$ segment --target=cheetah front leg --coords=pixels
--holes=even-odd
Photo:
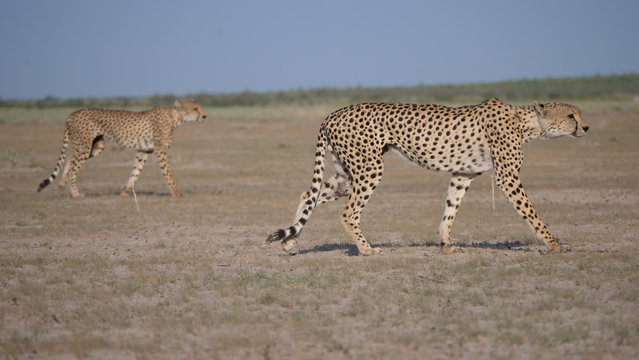
[[[156,155],[163,174],[165,177],[171,190],[172,195],[175,197],[181,196],[181,193],[177,187],[174,180],[170,169],[166,152],[162,151],[158,151],[156,148]]]
[[[149,153],[144,151],[137,151],[136,156],[134,167],[128,180],[126,186],[122,188],[120,195],[123,196],[128,196],[128,191],[132,189],[137,181],[145,164],[149,157]]]
[[[546,244],[549,250],[555,252],[564,252],[572,250],[570,246],[560,245],[557,241],[551,234],[534,209],[526,194],[520,181],[517,173],[513,173],[516,174],[507,177],[498,174],[496,182],[498,186],[506,195],[515,209],[528,223],[535,232],[538,239]]]
[[[446,199],[446,204],[445,211],[439,226],[439,233],[441,240],[440,246],[442,254],[451,254],[462,250],[458,247],[454,247],[450,245],[450,233],[460,204],[471,183],[478,174],[465,174],[453,173],[448,189]]]

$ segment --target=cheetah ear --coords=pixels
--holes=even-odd
[[[543,112],[544,104],[538,104],[537,101],[534,101],[534,108],[539,117],[543,117]]]
[[[182,104],[179,100],[175,100],[174,105],[174,107],[178,109],[182,109]]]

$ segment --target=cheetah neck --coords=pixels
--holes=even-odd
[[[530,140],[544,137],[546,132],[539,116],[535,110],[533,106],[515,106],[520,119],[520,129],[522,133],[523,142],[526,142]]]
[[[172,128],[174,129],[178,127],[182,124],[183,120],[179,113],[179,111],[175,108],[169,108],[170,115],[172,120]]]

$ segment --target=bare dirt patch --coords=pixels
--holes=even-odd
[[[489,172],[474,182],[461,207],[453,232],[454,241],[465,252],[445,257],[438,252],[437,224],[443,211],[448,175],[425,171],[393,155],[387,155],[385,176],[363,214],[362,229],[373,245],[382,247],[384,256],[359,258],[338,220],[344,202],[326,204],[315,211],[293,255],[283,254],[277,245],[261,249],[262,240],[277,227],[290,225],[299,194],[310,185],[317,127],[333,107],[207,108],[208,122],[177,128],[170,160],[177,184],[186,196],[173,200],[154,159],[148,163],[135,188],[141,212],[137,213],[134,199],[117,196],[133,165],[134,154],[108,143],[104,154],[87,162],[78,180],[86,198],[74,201],[54,184],[39,194],[34,189],[51,171],[59,154],[63,127],[58,112],[18,124],[0,124],[0,358],[246,358],[250,359],[463,358],[636,358],[639,354],[639,175],[639,112],[617,112],[593,108],[583,114],[592,127],[586,138],[536,142],[527,145],[521,179],[534,205],[553,233],[575,249],[571,254],[548,254],[498,191],[493,211]]]

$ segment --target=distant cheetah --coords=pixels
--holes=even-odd
[[[70,191],[73,198],[78,198],[83,196],[78,190],[76,182],[78,172],[84,162],[89,158],[98,156],[105,149],[104,135],[110,138],[120,145],[137,150],[135,165],[126,185],[121,191],[121,195],[127,195],[136,182],[150,154],[155,153],[162,171],[169,185],[173,196],[180,196],[181,194],[175,183],[168,163],[167,152],[171,145],[171,135],[176,128],[186,121],[203,121],[206,117],[201,104],[194,101],[181,102],[176,100],[173,107],[161,107],[157,106],[150,110],[138,112],[119,110],[95,109],[83,109],[74,112],[67,118],[64,133],[62,151],[53,173],[38,186],[38,193],[54,180],[65,161],[69,142],[71,142],[75,153],[66,164],[60,183],[64,187],[68,179],[70,183]]]
[[[522,144],[534,138],[554,138],[566,135],[582,138],[590,128],[584,121],[579,108],[567,104],[551,103],[529,106],[511,106],[493,98],[475,106],[451,107],[436,105],[419,105],[372,103],[347,106],[330,114],[320,127],[315,157],[314,173],[310,190],[302,193],[294,224],[288,228],[279,230],[267,237],[265,244],[281,240],[284,251],[289,251],[294,244],[316,205],[349,196],[341,221],[362,255],[380,254],[380,249],[371,247],[360,230],[360,214],[383,176],[383,154],[391,149],[427,169],[453,172],[446,199],[446,207],[439,228],[441,252],[450,253],[457,249],[450,245],[450,232],[461,200],[475,177],[494,167],[497,186],[504,192],[517,211],[535,231],[538,239],[544,242],[551,251],[570,250],[557,242],[533,208],[520,182],[519,174],[523,159]],[[323,183],[325,160],[327,150],[331,153],[337,174]]]

